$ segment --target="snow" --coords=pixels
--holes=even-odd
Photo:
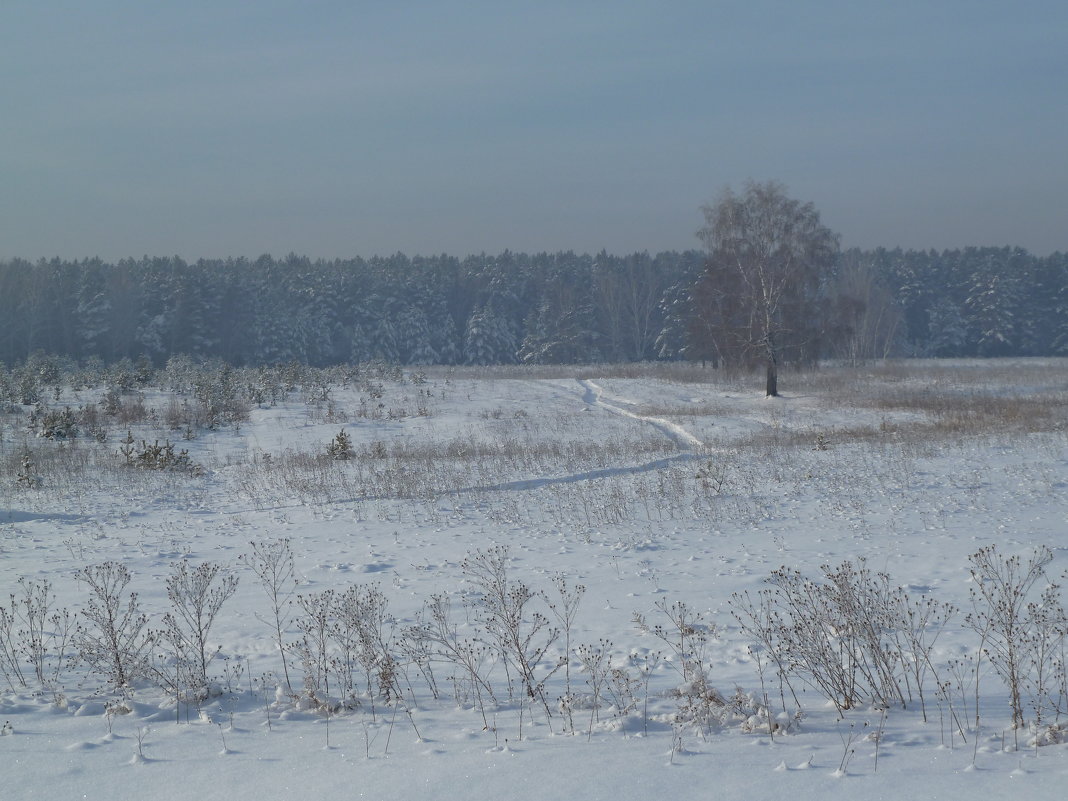
[[[169,606],[165,583],[176,561],[216,562],[241,578],[236,594],[223,606],[209,639],[220,655],[208,668],[221,692],[197,709],[146,683],[124,696],[80,668],[66,672],[61,695],[0,683],[0,762],[3,799],[257,799],[319,797],[480,799],[820,797],[824,798],[1057,797],[1068,774],[1068,745],[1016,746],[1005,688],[984,663],[980,731],[970,718],[951,726],[949,706],[929,701],[927,724],[916,707],[838,711],[812,689],[801,692],[801,719],[772,699],[777,734],[760,715],[703,730],[671,725],[680,678],[677,656],[633,621],[638,612],[651,623],[666,623],[659,606],[682,601],[716,626],[704,650],[710,679],[723,694],[760,692],[760,675],[728,604],[733,593],[757,590],[783,564],[816,578],[821,566],[860,558],[912,591],[970,609],[968,555],[991,543],[1008,555],[1046,544],[1054,551],[1051,578],[1068,568],[1064,535],[1068,514],[1068,445],[1063,428],[1033,431],[998,425],[978,434],[919,428],[932,414],[920,407],[885,408],[874,401],[894,391],[1028,393],[1063,401],[1068,364],[1050,359],[1032,373],[991,361],[989,368],[915,365],[882,372],[833,370],[812,377],[783,376],[784,397],[766,400],[751,378],[695,380],[652,370],[625,378],[609,370],[543,377],[522,371],[428,370],[425,383],[383,379],[381,398],[357,384],[330,388],[333,410],[297,391],[275,407],[254,408],[249,421],[180,443],[205,470],[198,476],[108,469],[56,491],[48,487],[0,491],[0,598],[19,591],[18,578],[51,581],[57,608],[82,609],[87,598],[73,574],[87,564],[121,560],[155,629]],[[256,542],[289,537],[301,595],[377,582],[400,629],[410,626],[433,594],[447,595],[461,631],[472,631],[462,609],[478,595],[462,560],[496,545],[509,549],[508,575],[553,599],[555,575],[585,586],[567,654],[558,640],[545,661],[568,657],[576,695],[571,732],[558,708],[548,721],[536,706],[506,700],[488,710],[488,728],[473,703],[457,703],[442,667],[437,700],[413,669],[407,706],[379,701],[329,716],[285,693],[263,588],[239,558]],[[608,640],[614,665],[651,663],[647,715],[594,708],[574,648]],[[299,455],[320,453],[343,426],[359,457],[304,475]],[[936,644],[935,660],[965,659],[978,644],[959,614]],[[178,435],[145,423],[133,436],[150,441]],[[564,693],[562,670],[547,686],[550,701]],[[151,391],[145,404],[162,408],[169,394]]]

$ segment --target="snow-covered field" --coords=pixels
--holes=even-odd
[[[26,587],[50,583],[50,614],[67,610],[88,628],[89,588],[75,573],[112,560],[124,565],[151,630],[162,630],[175,563],[213,564],[239,581],[209,630],[211,697],[178,702],[163,676],[174,675],[173,649],[163,641],[150,650],[153,679],[116,689],[102,672],[56,658],[57,625],[44,626],[43,687],[26,652],[16,654],[26,683],[0,673],[0,799],[367,798],[810,798],[1059,797],[1068,774],[1068,744],[1032,745],[1033,729],[1012,730],[1008,692],[964,619],[974,611],[969,556],[988,545],[1026,560],[1043,545],[1054,555],[1031,598],[1068,569],[1067,361],[1045,361],[910,363],[782,376],[783,398],[764,399],[758,378],[651,367],[360,374],[328,387],[297,387],[275,403],[255,403],[245,423],[183,434],[161,422],[180,394],[146,389],[143,404],[161,413],[129,425],[135,442],[171,439],[200,469],[182,472],[128,468],[120,451],[127,426],[113,423],[103,444],[82,436],[72,444],[25,437],[27,409],[3,417],[0,504],[0,601],[15,619],[1,637],[18,650]],[[910,684],[907,705],[864,702],[842,712],[811,682],[793,678],[796,700],[732,613],[732,595],[759,592],[781,566],[818,581],[846,561],[890,576],[889,585],[960,608],[931,645],[924,707]],[[389,605],[377,618],[384,648],[371,668],[353,656],[351,699],[342,690],[340,640],[327,637],[318,663],[313,643],[303,667],[296,643],[315,632],[306,609],[357,586],[351,598],[377,598]],[[516,626],[532,659],[529,685],[516,661],[499,656],[486,575],[505,576],[504,600],[522,598]],[[250,562],[285,539],[293,559],[294,584],[283,583],[285,664],[277,646],[272,605]],[[431,621],[435,602],[446,617],[445,639],[475,660],[471,673],[414,629]],[[31,451],[36,487],[16,483],[17,453]],[[322,457],[342,428],[351,439],[349,460]],[[67,390],[53,408],[96,401],[100,392]]]

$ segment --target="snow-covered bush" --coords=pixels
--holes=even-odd
[[[38,403],[30,416],[29,424],[31,429],[39,437],[51,440],[73,440],[79,433],[75,412],[68,406],[61,410],[51,410]]]
[[[173,608],[164,616],[161,636],[173,656],[173,669],[162,672],[161,676],[179,696],[206,697],[209,685],[208,667],[218,653],[218,649],[211,651],[207,642],[210,631],[223,605],[236,591],[239,579],[232,574],[222,573],[220,565],[209,562],[202,563],[191,570],[186,561],[176,562],[166,582],[167,594]]]
[[[109,685],[120,689],[150,675],[150,656],[159,637],[148,628],[148,616],[140,610],[137,592],[126,593],[126,588],[132,577],[128,569],[120,563],[111,561],[84,567],[75,574],[75,578],[85,584],[90,596],[80,616],[90,625],[78,625],[72,640],[81,661]]]
[[[747,593],[731,597],[731,610],[743,630],[777,670],[782,681],[793,690],[795,680],[816,687],[842,711],[867,703],[883,706],[894,704],[905,705],[915,690],[921,700],[931,646],[954,612],[951,607],[910,599],[905,589],[893,585],[888,574],[871,572],[860,558],[856,564],[849,560],[836,567],[822,566],[822,580],[811,579],[786,566],[772,572],[769,588],[759,591],[755,600]]]
[[[1052,551],[1046,546],[1037,547],[1025,562],[1019,555],[1004,556],[993,544],[977,551],[969,557],[974,586],[971,593],[973,611],[965,620],[980,637],[982,655],[988,659],[1008,689],[1013,727],[1018,730],[1027,724],[1025,702],[1029,702],[1035,714],[1034,723],[1041,730],[1046,714],[1066,712],[1064,644],[1068,635],[1068,618],[1061,603],[1059,586],[1049,583],[1045,570],[1054,557]]]

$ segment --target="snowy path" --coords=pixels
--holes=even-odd
[[[696,456],[690,452],[655,460],[639,465],[627,467],[610,467],[553,477],[544,477],[523,479],[486,486],[465,488],[457,491],[458,494],[485,491],[519,491],[534,490],[548,486],[589,481],[623,475],[631,475],[664,469],[674,464],[693,460]]]
[[[627,410],[618,404],[628,404],[625,400],[617,398],[606,399],[606,394],[602,388],[593,381],[586,379],[579,379],[578,383],[584,388],[583,400],[587,405],[605,410],[611,413],[631,418],[651,425],[673,440],[682,451],[697,451],[705,448],[705,443],[688,432],[681,426],[659,417],[643,416]]]
[[[681,453],[637,465],[601,468],[564,475],[522,479],[485,486],[469,487],[458,490],[458,494],[487,491],[528,491],[554,485],[577,483],[624,475],[630,475],[661,470],[678,463],[695,460],[705,448],[705,443],[688,432],[682,427],[663,418],[639,415],[624,408],[620,404],[630,404],[626,400],[609,396],[612,400],[606,400],[606,394],[600,386],[588,379],[577,379],[583,390],[582,401],[586,406],[649,424],[657,429],[673,442]]]

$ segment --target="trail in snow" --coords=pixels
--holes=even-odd
[[[627,402],[613,397],[614,402],[606,401],[604,389],[589,379],[579,379],[578,382],[583,389],[582,401],[588,406],[646,423],[656,428],[675,443],[682,452],[676,455],[655,460],[639,465],[603,468],[559,476],[524,479],[483,486],[469,487],[457,490],[456,494],[492,491],[529,491],[548,486],[589,481],[616,476],[636,474],[664,469],[674,464],[698,459],[705,447],[704,442],[691,434],[682,427],[663,418],[641,415],[627,410],[616,404]]]
[[[446,491],[441,497],[483,492],[529,491],[549,486],[575,483],[625,475],[632,475],[664,469],[674,464],[688,462],[699,458],[696,453],[686,452],[634,466],[602,468],[558,476],[540,477],[490,484],[463,487]],[[417,500],[424,497],[393,494],[355,496],[335,499],[330,503],[337,504],[405,500]],[[245,506],[227,510],[227,514],[242,514],[300,508],[307,505],[303,500],[252,509]]]
[[[90,519],[88,515],[78,514],[50,513],[31,511],[23,511],[12,508],[0,509],[0,523],[10,524],[40,521],[54,521],[58,523],[80,523]]]
[[[681,450],[688,451],[695,451],[705,448],[705,443],[691,434],[682,427],[663,418],[639,415],[616,404],[624,401],[615,398],[615,403],[605,400],[606,395],[603,389],[593,381],[586,379],[579,379],[578,383],[584,388],[583,401],[588,405],[603,409],[609,412],[650,424],[672,439]]]
[[[486,492],[530,491],[549,486],[575,483],[625,475],[631,475],[660,470],[677,463],[683,463],[700,458],[707,447],[703,441],[691,434],[682,427],[663,418],[642,415],[629,411],[618,404],[630,402],[613,396],[609,402],[602,387],[587,379],[577,379],[583,390],[582,402],[588,406],[651,425],[671,440],[682,453],[637,465],[601,468],[557,476],[544,476],[498,483],[465,487],[449,491],[446,495],[461,495],[469,493]],[[336,500],[337,503],[371,502],[381,500],[394,500],[397,496],[366,495]],[[300,503],[269,506],[267,510],[297,507]]]
[[[644,464],[627,467],[603,468],[555,477],[546,477],[518,480],[485,486],[465,488],[457,491],[458,494],[480,491],[517,491],[532,490],[547,486],[581,482],[616,476],[636,474],[663,469],[675,463],[690,461],[698,457],[690,452],[651,461]]]

